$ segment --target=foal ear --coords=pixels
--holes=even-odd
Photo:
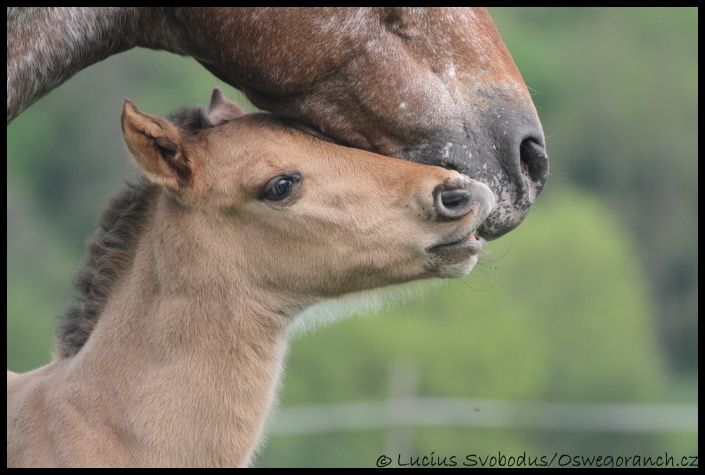
[[[145,113],[139,110],[131,100],[125,99],[121,120],[124,139],[129,150],[140,167],[150,181],[175,190],[179,189],[188,182],[192,174],[191,164],[184,152],[183,141],[177,128],[167,120],[160,117]]]
[[[220,89],[217,86],[213,91],[209,111],[209,119],[212,124],[216,126],[246,114],[246,111],[236,103],[226,98]]]

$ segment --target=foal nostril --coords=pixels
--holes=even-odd
[[[539,142],[532,138],[525,138],[520,145],[520,165],[522,173],[528,181],[536,187],[539,192],[542,189],[548,175],[548,157],[546,152]]]
[[[464,190],[444,190],[441,194],[440,199],[441,205],[446,209],[452,211],[464,212],[468,207],[470,200],[469,193]]]
[[[439,186],[434,191],[434,200],[437,211],[440,217],[447,219],[456,219],[465,216],[471,209],[473,205],[473,200],[470,192],[462,188],[456,189],[447,189],[443,186]]]

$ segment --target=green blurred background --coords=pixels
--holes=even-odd
[[[443,283],[425,296],[369,316],[357,316],[299,337],[292,344],[277,411],[272,415],[268,440],[256,462],[257,466],[373,466],[382,453],[392,458],[392,466],[434,456],[435,464],[466,461],[466,455],[491,456],[629,456],[697,456],[697,183],[698,21],[696,8],[493,8],[489,9],[533,96],[546,133],[552,170],[548,186],[520,228],[490,245],[488,254],[468,279]],[[83,254],[83,242],[97,226],[97,217],[109,194],[135,173],[122,142],[119,120],[123,98],[132,98],[143,111],[163,115],[180,105],[207,104],[212,87],[219,86],[233,99],[247,103],[237,91],[220,83],[194,61],[161,52],[134,50],[109,59],[82,72],[29,109],[8,127],[7,368],[26,371],[50,361],[54,320],[72,293],[71,278]]]

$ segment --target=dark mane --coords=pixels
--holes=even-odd
[[[214,127],[214,126],[209,119],[203,107],[197,106],[185,106],[177,109],[165,117],[172,123],[185,131],[192,133],[205,129]]]
[[[131,261],[135,243],[142,230],[150,204],[157,193],[159,187],[142,178],[135,184],[127,183],[125,187],[112,198],[101,216],[99,229],[87,242],[87,254],[85,260],[78,270],[73,283],[80,292],[68,305],[64,314],[59,317],[56,333],[56,358],[65,358],[75,355],[87,341],[111,292],[113,284]]]

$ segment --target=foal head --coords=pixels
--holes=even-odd
[[[215,89],[209,112],[198,109],[182,110],[168,120],[142,112],[128,99],[123,108],[122,126],[127,146],[147,178],[164,189],[169,203],[160,219],[172,220],[184,229],[186,244],[202,250],[202,260],[214,268],[227,269],[232,278],[293,298],[316,299],[423,278],[464,276],[472,269],[485,243],[473,233],[494,208],[494,196],[487,186],[451,170],[393,159],[323,141],[290,126],[286,120],[267,114],[246,114]]]

